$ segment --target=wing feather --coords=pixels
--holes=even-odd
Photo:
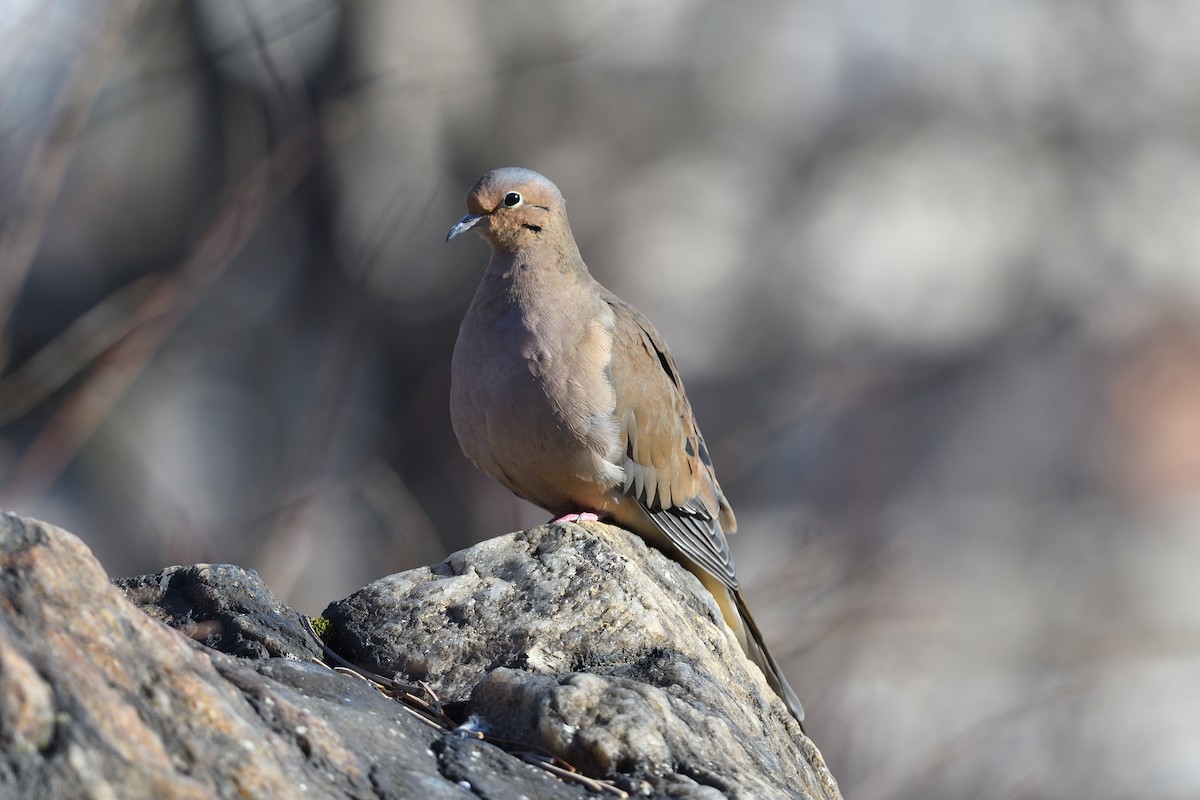
[[[736,530],[736,520],[718,484],[673,359],[660,335],[639,311],[606,290],[601,295],[613,312],[613,357],[608,369],[617,400],[615,414],[621,439],[622,467],[625,474],[622,491],[641,505],[655,525],[683,555],[734,590],[739,586],[725,534]]]

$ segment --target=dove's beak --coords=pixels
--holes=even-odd
[[[469,230],[482,220],[487,215],[479,214],[467,214],[450,229],[446,237],[446,241],[448,242],[463,233]]]

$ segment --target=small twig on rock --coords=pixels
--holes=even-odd
[[[564,766],[558,766],[565,763],[560,759],[547,760],[545,756],[532,752],[513,752],[512,754],[520,758],[527,763],[537,766],[555,775],[561,779],[575,782],[594,792],[609,794],[622,798],[629,798],[629,794],[609,781],[591,778],[576,771],[568,765]]]
[[[382,693],[391,698],[399,701],[408,709],[436,728],[449,731],[456,727],[456,723],[443,713],[441,701],[429,685],[423,682],[418,685],[406,684],[370,671],[348,661],[329,647],[315,631],[308,616],[302,616],[301,621],[306,631],[321,647],[324,656],[338,665],[331,668],[336,671],[354,675],[372,684]]]

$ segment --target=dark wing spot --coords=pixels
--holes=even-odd
[[[674,385],[678,388],[679,386],[679,380],[673,369],[672,369],[665,353],[655,348],[658,359],[662,367],[669,377]]]
[[[700,447],[699,457],[704,464],[710,467],[712,466],[711,458],[707,449],[702,440],[699,440],[699,449]]]
[[[679,376],[671,365],[671,356],[667,355],[665,350],[660,350],[659,345],[654,343],[654,338],[646,328],[642,325],[642,331],[646,337],[646,343],[650,349],[654,350],[654,355],[659,356],[659,364],[662,368],[662,372],[667,373],[667,378],[670,378],[672,384],[676,385],[676,389],[679,389]]]
[[[696,453],[694,448],[692,439],[690,437],[685,443],[685,451],[689,457],[695,457]]]
[[[643,345],[657,356],[660,365],[672,382],[677,388],[681,388],[681,382],[679,377],[671,365],[670,359],[664,350],[660,350],[654,342],[654,337],[645,326],[639,320],[638,323],[643,332]]]

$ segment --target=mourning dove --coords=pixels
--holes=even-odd
[[[605,519],[636,533],[693,572],[713,595],[743,649],[799,721],[804,710],[765,645],[742,596],[725,534],[736,531],[736,519],[715,477],[710,457],[695,421],[676,364],[660,334],[640,312],[598,283],[589,273],[572,235],[561,193],[551,181],[534,171],[505,167],[485,174],[467,193],[468,213],[447,233],[447,241],[473,229],[491,244],[491,259],[460,328],[452,362],[451,412],[453,427],[465,455],[517,495],[565,519]]]

